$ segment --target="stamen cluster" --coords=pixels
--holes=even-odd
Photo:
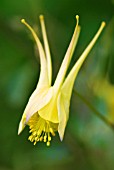
[[[28,123],[30,129],[29,133],[30,131],[31,134],[28,139],[29,140],[32,142],[34,142],[34,146],[37,142],[41,141],[44,141],[48,147],[49,145],[50,147],[51,136],[55,136],[54,130],[50,122],[42,118],[37,114],[39,113],[35,113],[31,118]]]

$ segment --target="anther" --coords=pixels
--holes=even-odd
[[[48,141],[51,141],[51,136],[48,136]]]
[[[50,142],[49,141],[45,144],[48,146],[50,146]]]
[[[30,137],[27,139],[31,141],[33,137],[32,136],[28,136]]]
[[[33,136],[36,136],[37,134],[35,130],[33,133]]]
[[[42,135],[40,138],[40,141],[44,140],[43,139]]]
[[[44,142],[48,141],[47,140],[47,136],[45,134],[44,138]]]
[[[39,136],[35,137],[35,141],[37,141],[38,143],[39,139],[38,137]]]
[[[37,142],[35,140],[34,144],[35,146]]]

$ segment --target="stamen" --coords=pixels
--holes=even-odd
[[[45,134],[44,138],[44,142],[48,141],[47,140],[47,136]]]
[[[50,128],[49,131],[51,132],[52,136],[55,136],[55,134],[52,128]]]
[[[45,144],[48,146],[50,146],[50,142],[49,141]]]
[[[29,140],[32,142],[33,142],[34,145],[36,145],[36,143],[40,141],[40,142],[43,141],[45,142],[47,146],[50,146],[51,136],[55,136],[55,133],[53,132],[57,131],[57,128],[55,130],[55,125],[52,123],[46,120],[45,120],[38,115],[38,113],[35,113],[31,118],[28,123],[30,129],[29,133],[30,131],[31,134],[28,139]],[[58,126],[57,124],[56,128],[57,126]]]
[[[44,140],[43,139],[42,135],[40,138],[40,141]]]
[[[48,135],[48,141],[51,141],[51,137],[49,132]]]

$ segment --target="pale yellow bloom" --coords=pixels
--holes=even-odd
[[[31,137],[30,135],[29,140],[35,144],[39,141],[45,141],[48,147],[50,145],[51,137],[54,136],[56,131],[58,131],[61,141],[63,138],[65,129],[69,116],[69,112],[70,100],[74,83],[75,80],[78,72],[88,54],[97,40],[105,25],[103,21],[98,31],[91,42],[90,43],[80,57],[71,70],[67,77],[65,78],[66,73],[72,57],[79,35],[80,31],[79,20],[79,16],[76,16],[77,23],[70,43],[67,51],[64,58],[57,76],[53,86],[51,85],[52,81],[52,69],[50,52],[47,37],[44,20],[44,18],[41,14],[40,19],[41,27],[43,36],[44,44],[44,49],[38,37],[35,32],[29,24],[23,19],[22,18],[22,23],[26,25],[31,32],[36,42],[39,52],[41,67],[40,76],[38,84],[35,90],[31,96],[25,109],[21,120],[19,126],[18,135],[23,130],[26,125],[28,125],[30,129]]]

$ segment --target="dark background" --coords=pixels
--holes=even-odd
[[[55,78],[69,43],[75,24],[75,16],[77,13],[80,17],[81,33],[78,44],[73,57],[70,69],[83,51],[97,30],[103,20],[106,22],[106,27],[83,66],[79,74],[75,84],[75,87],[79,93],[95,107],[99,112],[113,123],[114,121],[114,75],[114,8],[114,0],[84,0],[86,1],[78,0],[22,0],[18,1],[12,0],[1,0],[0,3],[0,71],[0,153],[0,170],[36,170],[40,169],[61,170],[114,170],[114,131],[109,127],[97,116],[94,113],[87,104],[83,101],[73,92],[70,110],[70,116],[65,133],[65,137],[62,143],[59,139],[58,134],[53,139],[49,148],[43,143],[39,143],[35,146],[27,140],[28,136],[28,126],[19,137],[17,134],[19,122],[28,99],[35,87],[38,80],[39,70],[39,60],[36,55],[32,37],[29,31],[21,24],[20,20],[24,18],[36,29],[41,40],[42,41],[41,31],[39,21],[39,15],[42,14],[45,16],[45,20],[52,57],[53,67],[53,82]]]

